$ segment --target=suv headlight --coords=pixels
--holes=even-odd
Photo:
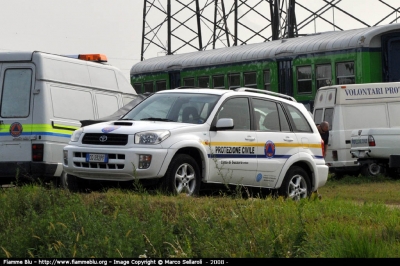
[[[76,130],[75,130],[71,136],[71,141],[73,142],[77,142],[82,134],[83,134],[83,129],[81,128]]]
[[[135,144],[159,144],[170,136],[170,132],[166,130],[162,130],[164,131],[151,131],[136,133],[135,136]]]

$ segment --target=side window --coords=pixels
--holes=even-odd
[[[153,90],[153,82],[147,82],[145,83],[144,84],[144,92],[151,92],[152,94]]]
[[[1,107],[1,117],[29,117],[30,103],[31,88],[32,76],[32,69],[8,69],[5,71]]]
[[[298,93],[300,94],[311,93],[312,91],[312,81],[311,70],[311,66],[303,66],[297,68],[297,81]]]
[[[321,88],[319,87],[327,86],[331,85],[332,81],[331,74],[331,65],[329,64],[325,64],[323,65],[317,65],[316,68],[316,73],[317,89]]]
[[[209,88],[209,77],[207,76],[202,76],[204,77],[199,77],[198,80],[198,87],[203,88]]]
[[[234,89],[240,87],[240,74],[238,73],[234,74],[229,74],[229,89]]]
[[[231,98],[225,102],[219,111],[218,116],[217,114],[217,119],[224,118],[232,118],[234,122],[234,128],[231,130],[239,130],[241,131],[246,130],[250,130],[250,112],[248,98]]]
[[[134,88],[137,93],[141,93],[142,89],[142,87],[141,83],[134,83],[133,88],[134,86]]]
[[[296,132],[312,132],[312,130],[307,120],[301,112],[296,108],[290,105],[287,105],[288,111],[289,111],[289,115],[293,123],[293,130]]]
[[[317,109],[315,110],[314,111],[314,121],[316,124],[320,124],[322,121],[323,109]]]
[[[290,131],[289,125],[281,106],[275,102],[267,100],[259,99],[253,99],[253,110],[256,130],[267,131]]]
[[[163,81],[157,81],[156,84],[156,91],[166,90],[166,82],[165,80]]]
[[[337,83],[338,85],[343,84],[355,84],[354,66],[354,62],[343,62],[341,63],[337,63],[336,65]]]
[[[194,86],[195,82],[194,84],[194,78],[184,78],[183,81],[183,85],[185,86],[189,86],[194,87],[195,85]]]
[[[219,75],[217,76],[213,76],[213,88],[218,89],[224,89],[225,87],[224,81],[224,77],[223,75]]]
[[[282,107],[279,103],[278,106],[279,117],[281,126],[281,131],[291,131],[290,128],[289,124],[286,117]]]
[[[264,89],[267,90],[271,90],[270,85],[270,70],[265,70],[264,73]]]
[[[327,121],[329,124],[329,130],[333,129],[332,128],[333,117],[333,113],[334,109],[332,108],[326,108],[325,111],[324,117],[324,121]]]
[[[257,74],[256,72],[252,72],[250,73],[244,73],[244,86],[250,88],[257,88]]]

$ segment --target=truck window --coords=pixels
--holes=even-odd
[[[4,76],[4,83],[2,96],[1,109],[0,117],[28,117],[30,108],[30,97],[32,77],[32,69],[6,69]]]

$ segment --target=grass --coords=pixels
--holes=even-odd
[[[314,197],[296,202],[280,198],[262,197],[242,197],[235,191],[221,191],[219,195],[194,197],[180,196],[167,196],[156,192],[151,194],[144,189],[126,189],[116,188],[88,193],[73,193],[59,189],[49,189],[43,186],[31,184],[1,190],[0,195],[1,212],[0,217],[0,258],[136,258],[141,257],[158,258],[400,258],[400,209],[391,207],[400,203],[400,181],[382,178],[346,177],[340,180],[329,179],[327,184],[318,191],[322,198]]]

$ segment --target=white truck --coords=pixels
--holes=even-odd
[[[395,127],[393,128],[376,128],[353,130],[351,138],[351,147],[350,151],[361,168],[363,176],[375,176],[381,174],[393,177],[397,177],[400,166],[399,162],[400,146],[400,127]]]
[[[352,145],[351,140],[352,132],[358,133],[360,129],[375,128],[385,128],[400,127],[400,119],[397,117],[400,112],[400,82],[393,82],[391,83],[345,84],[323,87],[318,90],[315,98],[315,102],[313,114],[315,123],[318,124],[324,120],[330,122],[330,133],[327,154],[325,160],[331,172],[340,176],[346,174],[358,175],[361,171],[365,172],[355,158],[355,154],[350,152]]]
[[[9,179],[38,178],[49,179],[53,181],[58,180],[62,173],[63,148],[68,142],[74,130],[81,127],[80,120],[91,119],[97,119],[113,113],[138,96],[136,92],[120,70],[106,63],[107,59],[105,55],[99,54],[91,54],[72,56],[64,56],[35,51],[16,51],[14,52],[0,52],[0,181],[5,181]]]

